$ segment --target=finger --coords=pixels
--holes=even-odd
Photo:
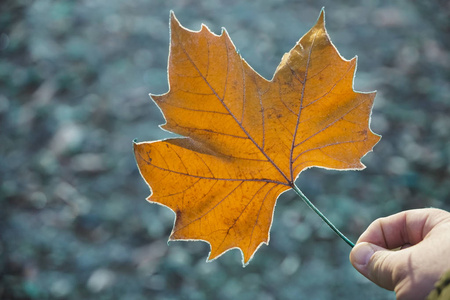
[[[401,212],[387,217],[375,220],[359,238],[357,243],[364,242],[368,242],[387,249],[392,249],[405,246],[409,244],[414,245],[422,241],[427,234],[441,221],[449,217],[449,213],[438,209],[415,209]]]
[[[407,257],[408,257],[407,253],[402,253],[388,250],[371,243],[363,242],[357,244],[352,250],[350,254],[350,260],[352,264],[360,273],[373,282],[382,287],[389,290],[393,290],[397,286],[399,282],[406,278],[406,273]]]

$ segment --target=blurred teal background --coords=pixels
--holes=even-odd
[[[448,1],[428,0],[301,1],[289,0],[228,1],[160,0],[1,0],[0,9],[0,299],[7,299],[286,299],[395,299],[395,295],[372,284],[356,272],[348,262],[349,247],[291,192],[283,194],[277,202],[269,246],[262,246],[246,268],[242,268],[240,251],[234,250],[209,263],[205,262],[210,246],[201,242],[167,242],[175,215],[168,209],[145,202],[149,190],[137,171],[132,151],[132,140],[147,141],[171,136],[157,127],[165,121],[147,93],[165,93],[168,89],[166,69],[169,43],[169,10],[174,10],[181,24],[196,31],[203,22],[217,34],[224,26],[242,55],[255,70],[270,80],[281,58],[315,22],[323,5],[326,10],[327,29],[338,50],[347,59],[359,55],[354,89],[361,91],[378,90],[370,127],[384,138],[363,160],[368,168],[360,172],[344,172],[310,169],[301,174],[297,183],[305,193],[353,242],[374,219],[407,209],[433,206],[450,210],[450,5]]]

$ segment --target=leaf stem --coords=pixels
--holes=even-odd
[[[353,248],[354,247],[354,243],[347,238],[344,234],[340,232],[332,222],[328,220],[325,216],[303,193],[295,184],[292,184],[292,188],[309,207],[318,215],[319,215],[326,224],[342,239],[351,247]]]

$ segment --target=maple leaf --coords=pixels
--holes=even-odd
[[[345,60],[339,54],[326,33],[323,9],[317,22],[283,58],[271,81],[264,79],[241,58],[225,30],[219,36],[212,33],[204,24],[198,33],[182,27],[172,12],[170,21],[171,37],[168,71],[170,90],[164,95],[150,95],[165,115],[166,123],[161,128],[185,137],[152,142],[134,143],[134,150],[140,173],[151,188],[150,202],[164,205],[175,212],[176,218],[169,240],[200,240],[209,242],[211,249],[208,259],[213,259],[235,247],[242,251],[244,265],[248,263],[260,245],[268,242],[276,200],[281,193],[296,187],[294,183],[301,171],[312,166],[341,170],[365,168],[360,160],[381,139],[368,126],[375,93],[362,93],[353,91],[353,79],[356,67],[356,58]]]

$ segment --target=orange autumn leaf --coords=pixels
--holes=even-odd
[[[325,29],[323,10],[316,25],[304,35],[290,52],[284,55],[272,79],[268,81],[255,72],[239,54],[225,30],[219,36],[212,33],[205,25],[196,33],[183,27],[171,13],[171,39],[168,69],[170,91],[162,95],[151,95],[167,119],[162,129],[184,136],[160,141],[135,143],[134,150],[139,170],[151,189],[150,202],[165,205],[175,212],[176,217],[170,240],[200,240],[208,242],[212,248],[208,259],[214,259],[230,249],[237,248],[242,251],[244,266],[262,243],[268,243],[275,204],[279,195],[292,188],[297,177],[302,170],[313,166],[341,170],[365,168],[360,160],[381,138],[370,130],[369,121],[375,93],[362,93],[353,91],[353,79],[356,67],[356,58],[345,60],[338,54]]]

